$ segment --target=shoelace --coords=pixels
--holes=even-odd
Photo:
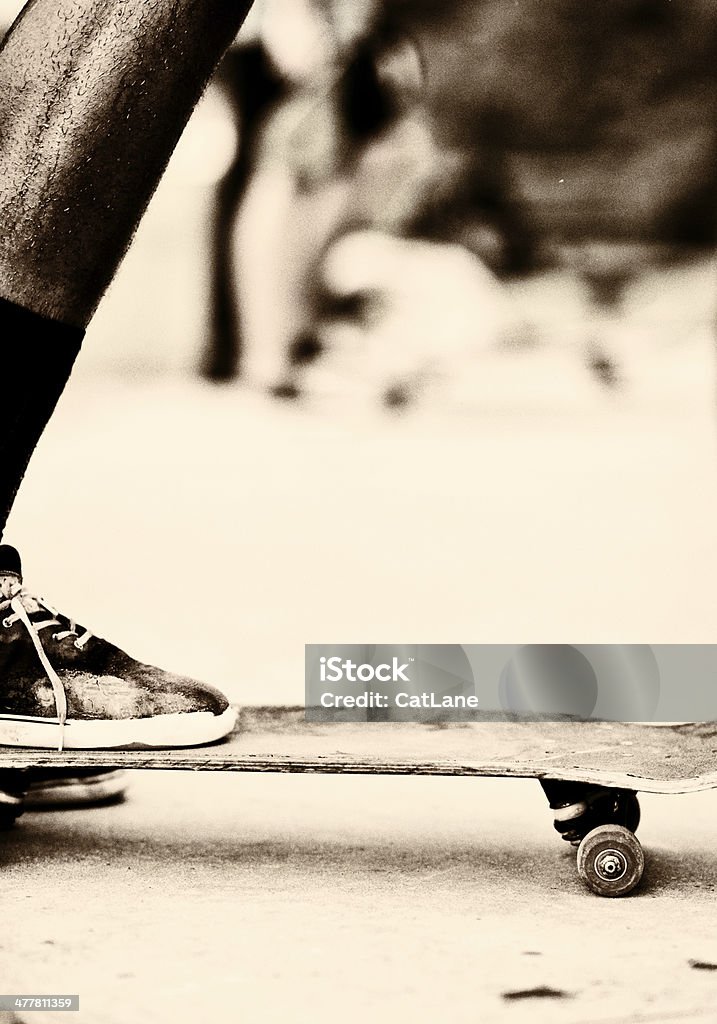
[[[51,663],[44,648],[39,634],[41,630],[54,626],[64,627],[53,634],[53,640],[62,641],[74,636],[74,646],[81,650],[91,638],[93,634],[86,629],[80,634],[74,620],[61,616],[59,612],[40,598],[33,596],[19,584],[11,593],[10,598],[0,603],[0,613],[10,608],[12,613],[2,619],[2,625],[7,629],[19,621],[25,626],[53,690],[59,727],[58,751],[62,751],[64,744],[64,727],[67,716],[67,698],[63,683]],[[44,611],[51,617],[39,621],[29,616],[35,616]]]

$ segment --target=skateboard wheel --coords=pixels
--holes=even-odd
[[[577,865],[579,877],[595,894],[606,897],[619,897],[630,893],[640,882],[644,869],[644,856],[640,843],[629,829],[618,825],[602,825],[588,833],[579,845],[577,853]]]

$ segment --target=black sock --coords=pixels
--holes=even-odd
[[[79,351],[84,333],[81,329],[56,322],[0,298],[0,539],[30,459],[64,389]]]

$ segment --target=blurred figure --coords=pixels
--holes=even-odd
[[[241,319],[234,279],[234,265],[232,257],[232,241],[236,214],[252,174],[256,149],[262,128],[269,111],[286,92],[286,84],[272,66],[267,52],[261,41],[251,38],[246,42],[232,47],[219,68],[216,79],[227,99],[237,135],[237,143],[231,163],[217,186],[210,238],[211,277],[210,282],[210,340],[204,359],[203,372],[209,379],[220,381],[232,379],[238,373],[241,350]]]
[[[438,155],[423,120],[410,115],[423,80],[418,51],[386,21],[374,22],[371,0],[350,7],[318,0],[303,7],[306,19],[314,22],[313,32],[305,27],[303,35],[316,41],[303,60],[278,29],[281,0],[275,0],[262,19],[261,43],[230,55],[240,72],[233,74],[234,109],[244,112],[236,160],[219,188],[214,235],[213,339],[206,364],[209,376],[226,380],[239,367],[241,332],[260,340],[261,352],[252,352],[249,374],[284,397],[295,394],[294,384],[281,373],[309,360],[317,353],[316,323],[325,310],[326,296],[319,282],[318,267],[325,251],[351,227],[382,227],[400,234],[431,180]],[[232,239],[234,214],[243,203],[239,266],[233,272]],[[240,280],[238,299],[231,297],[235,272]],[[257,71],[253,87],[245,73],[250,64]],[[244,88],[254,96],[248,104],[241,95]],[[241,310],[240,325],[236,323],[236,306]]]
[[[330,59],[302,69],[257,136],[256,177],[246,183],[241,249],[244,274],[242,310],[246,332],[263,351],[251,360],[258,382],[288,397],[299,394],[308,364],[333,343],[369,336],[384,310],[397,308],[395,286],[389,280],[352,291],[346,287],[348,265],[331,252],[335,243],[359,230],[361,252],[369,252],[368,231],[375,231],[375,266],[395,264],[390,237],[423,240],[426,261],[435,256],[436,276],[448,282],[457,263],[456,244],[474,256],[470,274],[496,296],[495,282],[553,268],[578,279],[595,329],[585,331],[584,358],[599,381],[612,388],[621,382],[619,359],[607,341],[631,283],[647,269],[690,259],[713,247],[717,230],[717,129],[714,118],[717,89],[717,12],[707,0],[613,0],[587,6],[578,0],[527,0],[518,7],[501,0],[381,0],[380,6],[354,4],[350,31],[345,25],[347,7],[316,3],[309,13],[324,25]],[[493,329],[502,314],[500,301],[482,330],[485,308],[472,307],[476,330],[463,331],[458,348],[515,341],[517,313]],[[435,329],[439,314],[430,312],[436,361],[451,342],[449,329]],[[398,301],[406,309],[413,302],[417,322],[427,283],[422,279],[412,298]],[[466,302],[485,294],[477,283],[465,290]],[[431,293],[432,311],[441,304],[438,284]],[[344,255],[357,248],[339,245]]]
[[[484,229],[473,195],[486,193],[481,181],[511,210],[511,230],[524,236],[514,257],[497,267],[500,273],[556,267],[581,280],[588,306],[599,323],[596,336],[586,336],[586,358],[604,384],[619,383],[619,368],[605,349],[603,329],[620,316],[624,295],[634,279],[648,268],[692,258],[715,245],[717,233],[717,11],[707,0],[689,0],[676,6],[670,0],[608,0],[598,5],[580,4],[577,0],[529,0],[517,7],[501,0],[461,0],[433,10],[419,0],[386,0],[404,13],[425,48],[431,121],[444,143],[464,153],[464,176],[447,208],[439,203],[428,216],[430,231],[459,239],[485,259],[491,256],[474,243]],[[515,242],[504,240],[504,252],[516,252]]]
[[[336,80],[340,77],[343,54],[353,46],[353,36],[359,33],[372,0],[364,0],[337,12],[334,0],[264,0],[252,20],[252,30],[242,32],[220,67],[217,80],[228,101],[236,132],[236,148],[232,163],[218,185],[211,237],[212,275],[210,305],[211,335],[204,363],[205,375],[214,380],[232,379],[240,369],[242,350],[242,303],[233,282],[236,275],[232,247],[236,216],[265,149],[263,136],[279,105],[293,110],[298,97],[302,97],[310,133],[317,132],[312,116],[314,111],[329,107]],[[283,156],[291,167],[293,155],[284,148]],[[324,126],[332,136],[333,127]]]

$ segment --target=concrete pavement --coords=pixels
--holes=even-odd
[[[3,943],[3,990],[81,993],[80,1019],[100,1024],[238,1019],[247,1022],[411,1021],[492,1022],[632,1022],[713,1019],[717,993],[717,797],[712,793],[686,797],[643,797],[642,840],[648,854],[647,882],[636,896],[617,901],[601,900],[586,893],[576,876],[573,853],[554,834],[538,784],[502,780],[273,777],[137,772],[126,804],[99,810],[27,814],[2,840],[2,902],[7,928]],[[28,1022],[66,1020],[61,1014],[29,1014]]]

